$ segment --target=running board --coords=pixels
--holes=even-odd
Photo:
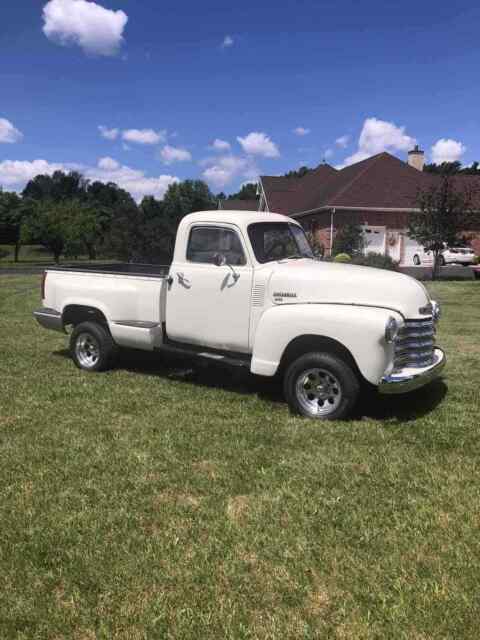
[[[168,353],[173,355],[182,356],[186,356],[204,359],[228,365],[229,366],[250,368],[251,358],[246,355],[243,357],[234,357],[220,353],[210,352],[212,351],[198,350],[165,344],[160,347],[156,347],[155,351]]]

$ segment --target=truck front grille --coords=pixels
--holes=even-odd
[[[420,320],[406,320],[405,325],[399,332],[395,342],[394,371],[409,367],[422,368],[428,366],[433,363],[435,337],[434,339],[435,329],[432,317]]]

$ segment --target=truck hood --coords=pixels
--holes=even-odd
[[[413,278],[399,273],[386,270],[360,266],[323,262],[305,259],[280,261],[273,268],[269,282],[269,295],[274,304],[315,303],[347,304],[385,308],[398,312],[406,318],[415,318],[427,313],[419,310],[430,302],[429,296],[423,285]]]

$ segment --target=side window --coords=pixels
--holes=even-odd
[[[213,264],[215,255],[219,253],[225,255],[229,264],[239,266],[247,264],[240,239],[237,233],[230,229],[215,227],[195,227],[191,230],[187,250],[187,260],[191,262]]]

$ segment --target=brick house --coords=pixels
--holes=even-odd
[[[424,153],[417,147],[408,153],[408,162],[404,162],[385,152],[338,170],[324,163],[301,178],[265,176],[260,176],[258,188],[259,194],[258,210],[282,213],[300,221],[304,227],[311,230],[329,253],[336,230],[346,223],[357,223],[363,227],[368,243],[367,250],[387,254],[404,265],[412,264],[413,254],[418,251],[418,245],[408,237],[407,232],[409,214],[416,210],[417,191],[427,189],[439,181],[439,175],[423,172]],[[480,211],[480,178],[476,176],[461,176],[455,178],[460,188],[467,187],[477,191],[478,207]],[[480,256],[480,225],[473,232],[467,230],[468,235],[472,236],[471,245]]]

